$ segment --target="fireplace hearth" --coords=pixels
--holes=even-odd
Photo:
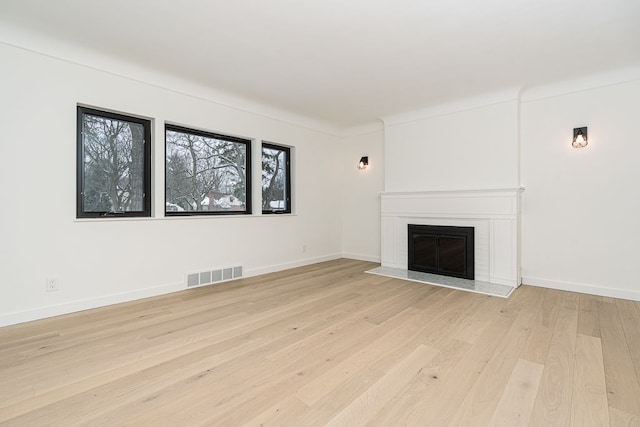
[[[443,226],[408,224],[408,270],[423,272],[473,280],[475,279],[474,268],[474,227]]]

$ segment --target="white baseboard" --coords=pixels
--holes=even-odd
[[[86,310],[166,294],[187,289],[184,283],[167,284],[133,291],[113,294],[59,304],[20,311],[0,314],[0,327],[42,319]],[[337,259],[344,257],[369,261],[380,262],[373,257],[368,257],[360,255],[335,253],[323,256],[302,259],[286,263],[245,270],[243,276],[248,277],[260,275]]]
[[[581,293],[607,297],[617,298],[629,300],[640,301],[640,291],[624,289],[613,288],[570,282],[559,281],[533,277],[527,277],[523,276],[522,281],[523,284],[532,286],[548,288]]]
[[[342,254],[333,254],[317,257],[307,258],[285,263],[251,269],[246,269],[244,272],[244,277],[249,277],[271,273],[304,266],[322,262],[324,262],[342,258]]]
[[[146,298],[170,293],[186,289],[185,284],[181,282],[142,289],[129,292],[124,292],[87,299],[74,301],[22,311],[0,314],[0,327],[42,319],[86,310]]]
[[[381,262],[381,257],[379,256],[366,255],[362,254],[350,253],[343,253],[342,256],[344,258],[353,259],[357,260],[364,261],[379,263]]]
[[[60,304],[4,314],[0,314],[0,327],[62,315],[110,305],[120,303],[132,301],[144,298],[162,295],[187,289],[184,283],[176,283],[127,292],[107,295],[88,299],[69,302]],[[282,264],[268,266],[250,270],[245,270],[243,276],[248,277],[259,275],[336,259],[341,258],[343,254],[332,254],[330,255],[304,259]]]

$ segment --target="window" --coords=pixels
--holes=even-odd
[[[150,171],[151,167],[150,121],[138,118],[81,107],[77,107],[77,218],[88,218],[114,216],[149,217],[151,213]]]
[[[276,213],[291,213],[291,185],[290,148],[263,142],[262,147],[262,208],[263,214]]]
[[[250,165],[251,153],[251,140],[189,129],[172,125],[165,125],[166,152],[165,181],[165,215],[251,214],[251,169]]]

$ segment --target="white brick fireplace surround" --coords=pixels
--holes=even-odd
[[[408,263],[408,224],[429,225],[464,226],[474,227],[475,236],[474,257],[475,280],[516,287],[520,285],[520,195],[523,189],[519,188],[504,189],[408,192],[386,192],[381,194],[381,263],[383,267],[407,269]]]

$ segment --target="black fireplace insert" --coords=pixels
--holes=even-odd
[[[442,226],[422,225],[408,224],[408,269],[410,270],[443,275],[474,280],[474,227]]]

